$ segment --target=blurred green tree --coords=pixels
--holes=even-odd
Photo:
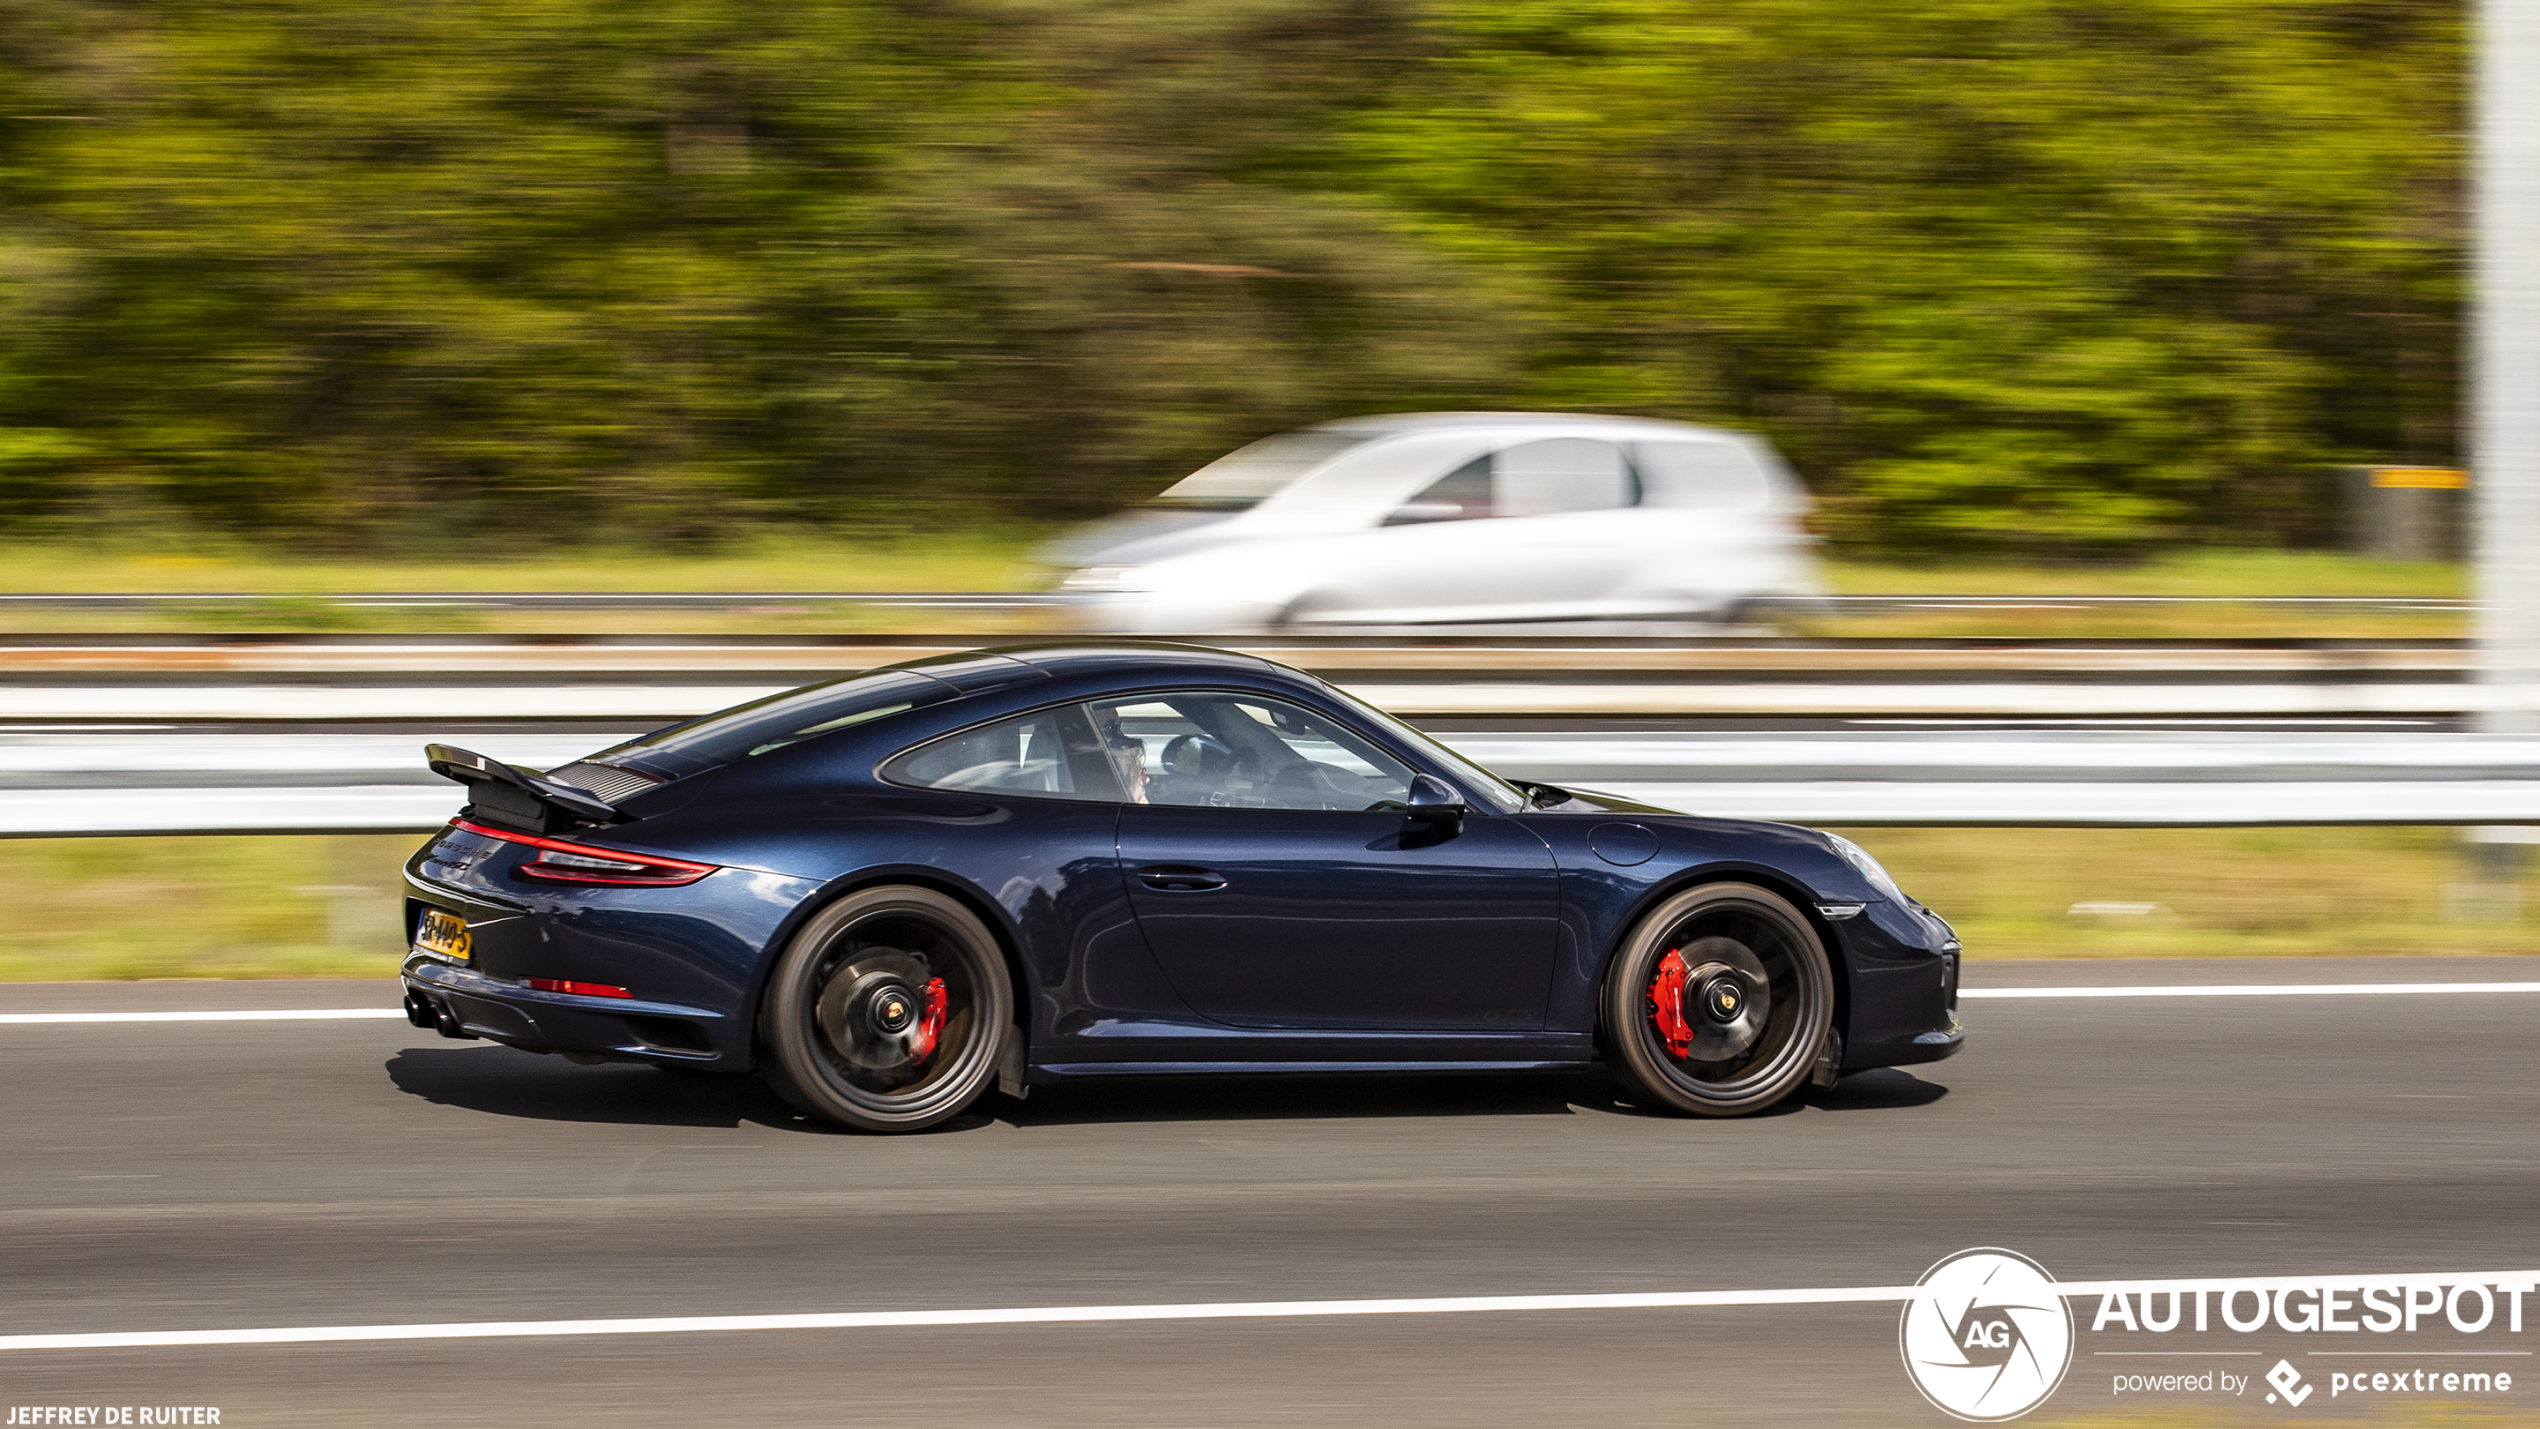
[[[1435,242],[1529,276],[1548,336],[1529,353],[1532,401],[1694,414],[1771,431],[1832,494],[1837,534],[1881,544],[2083,551],[2174,539],[2278,540],[2315,531],[2320,509],[2280,477],[2320,461],[2451,457],[2457,248],[2459,11],[2411,0],[1953,0],[1896,8],[1791,0],[1443,0],[1428,13],[1434,60],[1358,133],[1366,179],[1414,209]]]
[[[754,522],[874,514],[939,521],[1073,514],[1144,494],[1240,440],[1348,412],[1484,405],[1644,411],[1767,430],[1827,495],[1838,535],[1890,546],[2122,551],[2160,540],[2299,538],[2314,513],[2285,474],[2336,458],[2449,460],[2456,316],[2459,14],[2419,0],[1951,0],[1899,10],[1811,0],[944,0],[844,0],[784,10],[715,1],[0,0],[0,521],[30,531],[177,519],[340,548],[713,538]]]

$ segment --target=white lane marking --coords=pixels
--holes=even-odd
[[[15,1335],[0,1337],[0,1352],[15,1351],[789,1330],[1179,1321],[1885,1303],[1909,1300],[1919,1291],[1914,1285],[1799,1289],[1196,1303],[558,1320]],[[2540,1283],[2540,1269],[2448,1275],[2403,1274],[2068,1282],[2056,1287],[2067,1298],[2168,1289],[2403,1287],[2471,1283],[2529,1287]]]
[[[2398,983],[2362,984],[2086,986],[2070,987],[1960,989],[1961,998],[2111,998],[2166,997],[2312,996],[2540,992],[2540,982],[2512,982]]]
[[[1043,1307],[926,1311],[893,1311],[673,1317],[0,1336],[0,1350],[118,1348],[739,1331],[1286,1318],[1893,1302],[1911,1297],[1913,1286],[1805,1290],[1450,1297],[1399,1299]]]
[[[0,1025],[118,1023],[275,1021],[392,1018],[403,1019],[406,1014],[397,1008],[340,1008],[324,1009],[122,1012],[0,1013]]]

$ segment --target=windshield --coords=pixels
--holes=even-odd
[[[1528,797],[1504,780],[1403,721],[1333,687],[1326,686],[1334,696],[1375,723],[1429,755],[1433,760],[1449,769],[1503,813],[1516,813],[1527,807]]]
[[[589,757],[592,762],[607,762],[614,756],[652,753],[681,755],[722,765],[824,734],[955,697],[959,692],[945,682],[906,670],[886,669],[787,691],[651,733]]]
[[[1188,509],[1237,510],[1250,508],[1337,454],[1373,439],[1369,434],[1308,431],[1283,434],[1258,441],[1216,460],[1155,497],[1151,504]]]

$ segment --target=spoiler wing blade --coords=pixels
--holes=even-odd
[[[580,825],[620,822],[625,816],[613,805],[580,788],[547,779],[474,752],[436,743],[425,745],[426,764],[436,774],[467,786],[475,813],[494,821],[538,833],[561,832]]]

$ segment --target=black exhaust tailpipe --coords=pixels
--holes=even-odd
[[[466,1030],[447,1003],[410,990],[405,997],[405,1010],[408,1021],[414,1026],[434,1028],[442,1037],[459,1040],[482,1040]]]
[[[478,1040],[475,1035],[464,1030],[455,1014],[445,1002],[436,1008],[438,1016],[435,1028],[442,1037],[459,1040]]]

